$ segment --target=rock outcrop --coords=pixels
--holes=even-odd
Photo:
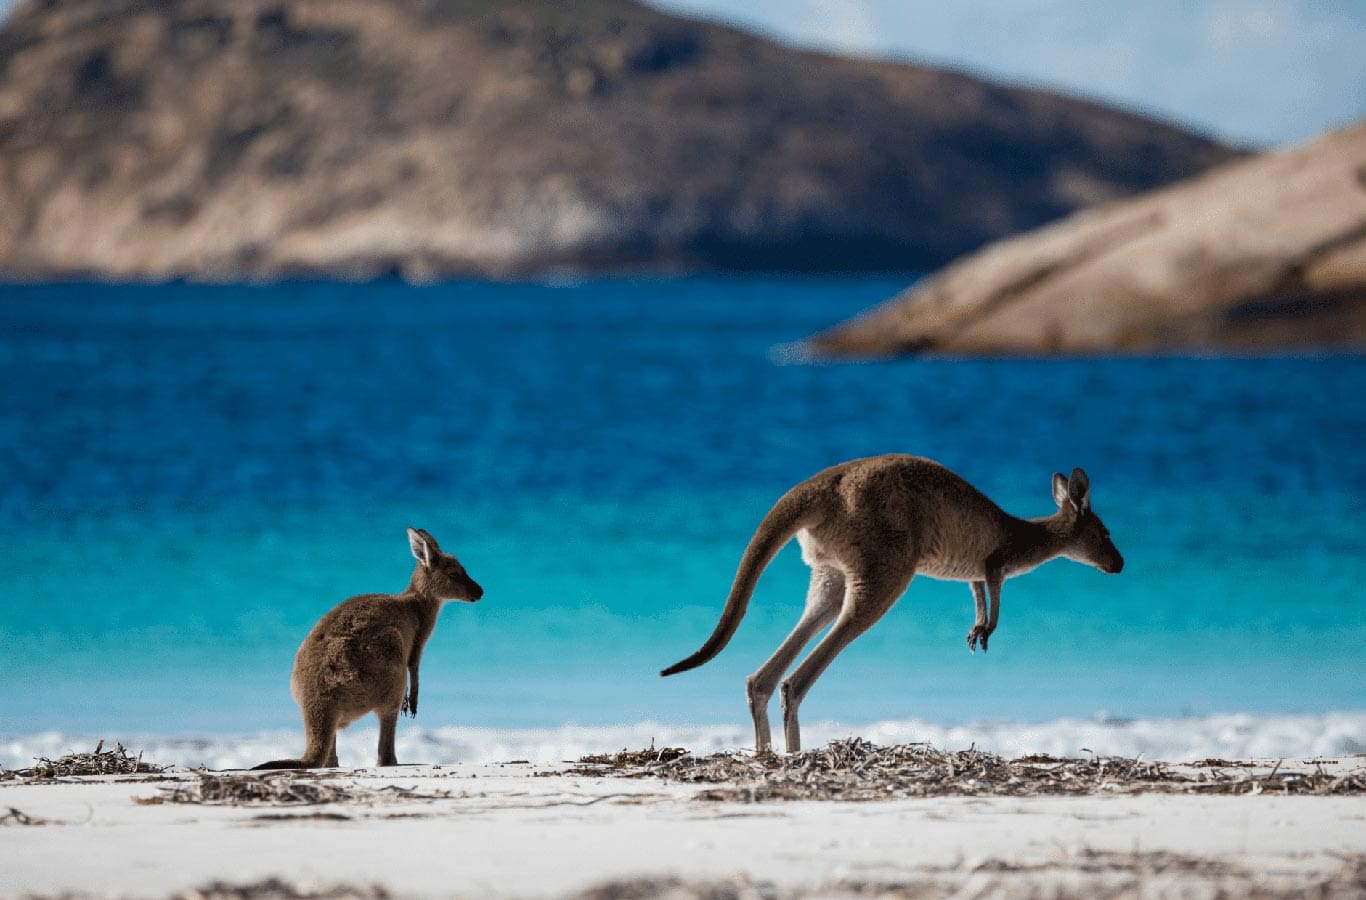
[[[1195,179],[1137,198],[1078,213],[1036,231],[996,243],[943,269],[881,307],[809,340],[807,349],[820,355],[884,356],[902,353],[1030,354],[1214,350],[1237,351],[1314,346],[1366,346],[1366,121],[1305,146],[1230,163]]]
[[[673,17],[630,0],[66,0],[27,0],[0,30],[0,278],[251,278],[403,275],[414,279],[575,269],[919,270],[1096,202],[1127,196],[1200,172],[1237,154],[1228,148],[1170,126],[1100,105],[910,64],[848,59],[801,51],[715,24]]]

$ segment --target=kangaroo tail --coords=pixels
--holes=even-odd
[[[760,523],[742,558],[720,619],[713,632],[700,649],[690,656],[661,671],[661,676],[667,676],[699,667],[715,657],[728,643],[740,624],[760,575],[778,552],[805,524],[804,504],[790,492],[780,499]]]
[[[305,759],[280,759],[263,763],[252,767],[251,770],[294,769],[308,769],[321,767],[321,763]]]

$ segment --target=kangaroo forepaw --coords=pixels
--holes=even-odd
[[[401,713],[410,717],[415,717],[417,712],[417,700],[416,696],[406,693],[401,706]]]
[[[987,652],[990,633],[985,626],[979,625],[975,625],[970,631],[967,636],[967,643],[971,652],[976,652],[978,642],[980,641],[981,648],[983,652]]]

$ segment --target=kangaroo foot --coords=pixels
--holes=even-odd
[[[976,652],[977,644],[980,641],[982,651],[987,652],[990,633],[984,625],[975,625],[968,634],[966,640],[971,652]]]

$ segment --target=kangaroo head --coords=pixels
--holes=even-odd
[[[461,563],[452,555],[441,551],[434,537],[424,530],[409,527],[407,533],[413,555],[420,564],[413,581],[420,585],[425,593],[438,599],[474,602],[483,596],[483,588],[470,577]]]
[[[1091,508],[1089,479],[1081,468],[1074,468],[1069,478],[1055,472],[1052,481],[1053,496],[1059,507],[1059,516],[1070,525],[1069,541],[1063,556],[1092,566],[1108,574],[1118,574],[1125,564],[1122,556],[1112,541],[1108,529]]]

